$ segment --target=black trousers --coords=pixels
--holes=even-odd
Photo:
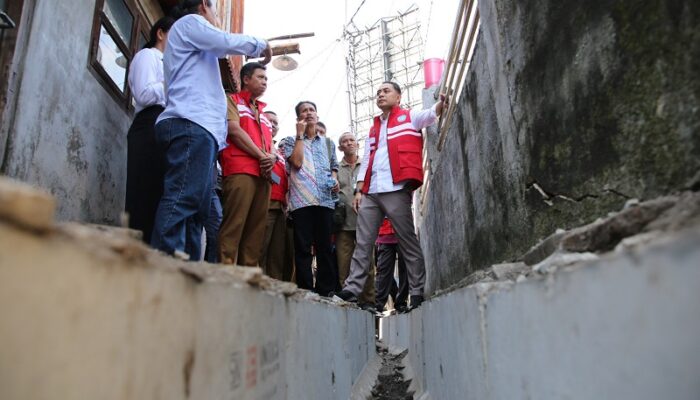
[[[333,209],[319,206],[310,206],[294,210],[292,214],[294,229],[294,254],[296,269],[296,283],[299,288],[311,290],[325,297],[331,292],[335,291],[338,283],[338,274],[337,267],[333,260],[331,248],[331,232]],[[316,249],[317,270],[315,284],[312,269],[312,244]]]
[[[376,250],[376,309],[382,312],[390,294],[393,298],[395,306],[406,306],[409,291],[407,275],[406,265],[398,249],[398,244],[378,244]],[[393,275],[397,254],[398,256],[399,284],[398,287]]]
[[[156,211],[163,192],[165,169],[164,157],[158,150],[155,139],[155,121],[164,108],[157,105],[146,108],[137,114],[128,132],[127,139],[127,175],[125,209],[129,214],[129,227],[143,232],[143,241],[150,243]]]

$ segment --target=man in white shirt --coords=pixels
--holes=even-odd
[[[421,130],[435,122],[447,103],[446,97],[441,95],[440,101],[429,109],[416,111],[400,108],[401,92],[399,85],[393,82],[384,82],[377,91],[377,105],[383,113],[376,117],[366,140],[364,154],[358,175],[352,208],[358,213],[356,237],[357,242],[352,258],[349,275],[342,290],[335,295],[345,301],[356,302],[368,276],[372,249],[378,234],[378,230],[385,216],[389,219],[399,239],[399,248],[407,267],[411,308],[417,307],[422,303],[425,278],[425,263],[414,227],[411,207],[413,191],[421,185],[423,177],[422,162],[423,140]]]
[[[271,50],[266,40],[244,35],[227,33],[216,28],[216,11],[212,0],[184,0],[174,11],[181,16],[170,29],[163,60],[166,86],[167,106],[156,122],[156,138],[158,146],[165,156],[166,168],[163,194],[158,207],[151,242],[152,246],[167,253],[182,256],[188,255],[190,260],[200,260],[202,224],[208,217],[215,155],[226,146],[227,127],[226,116],[226,100],[219,70],[218,58],[233,54],[241,54],[256,57],[264,55],[266,64],[271,56]]]

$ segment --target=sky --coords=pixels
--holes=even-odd
[[[341,39],[344,27],[356,11],[353,21],[358,28],[369,27],[382,17],[388,17],[408,9],[415,3],[419,8],[424,47],[424,59],[435,57],[446,59],[459,0],[276,0],[260,1],[250,0],[245,2],[245,12],[243,33],[265,38],[298,33],[314,32],[316,36],[293,40],[300,44],[301,54],[290,54],[300,64],[296,70],[284,72],[268,66],[268,88],[261,100],[268,104],[267,109],[276,112],[280,119],[280,132],[277,139],[294,134],[296,118],[293,107],[301,100],[310,100],[317,104],[319,117],[328,127],[328,135],[337,143],[338,136],[349,129],[349,104],[347,88],[345,57],[347,53],[347,43]],[[286,43],[283,41],[273,41],[272,45]]]

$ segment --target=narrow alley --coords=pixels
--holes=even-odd
[[[255,2],[240,0],[78,0],[72,1],[0,0],[0,400],[89,399],[147,399],[432,400],[571,399],[698,400],[700,394],[700,117],[700,2],[691,0],[589,0],[483,0],[367,2]],[[156,244],[168,233],[156,216],[165,192],[156,197],[151,232],[134,228],[126,206],[131,127],[143,112],[129,73],[141,52],[150,51],[161,67],[159,112],[168,110],[171,54],[190,44],[182,21],[203,23],[209,34],[246,43],[225,59],[194,50],[218,75],[184,87],[226,95],[226,117],[198,97],[198,114],[215,114],[220,137],[191,119],[180,117],[212,145],[180,153],[201,156],[205,179],[162,179],[162,190],[191,190],[193,210],[172,250]],[[258,213],[254,261],[244,265],[240,236],[232,252],[213,235],[195,217],[219,213],[219,224],[242,192],[251,196],[245,218]],[[239,174],[262,184],[250,190],[231,184]],[[269,243],[279,244],[280,271],[273,272]],[[236,171],[235,157],[252,159],[251,170]],[[380,263],[379,248],[389,251],[389,263]],[[144,130],[159,130],[155,114]],[[353,244],[341,252],[341,234]],[[172,50],[148,46],[155,39]],[[165,161],[143,152],[147,161]],[[319,213],[297,213],[307,207]]]

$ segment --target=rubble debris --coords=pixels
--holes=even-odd
[[[397,400],[414,399],[414,393],[408,390],[412,380],[404,378],[403,372],[404,368],[403,361],[409,351],[406,349],[399,353],[393,353],[379,343],[377,345],[377,352],[382,359],[381,366],[377,377],[377,381],[371,391],[371,397],[368,399],[377,400]]]
[[[629,249],[637,248],[637,247],[645,245],[659,239],[661,232],[657,231],[651,231],[632,236],[624,239],[615,247],[615,251],[617,252]]]
[[[573,230],[566,234],[562,239],[560,245],[562,250],[570,252],[582,252],[605,251],[611,250],[623,239],[641,232],[644,227],[678,202],[678,197],[668,196],[641,203],[637,206],[625,209],[607,218]]]
[[[133,239],[142,240],[143,236],[143,232],[139,230],[122,227],[115,226],[111,226],[99,224],[86,224],[86,225],[101,231],[114,233],[118,235],[121,235],[129,237]]]
[[[5,220],[21,227],[39,232],[45,232],[51,230],[54,225],[55,199],[49,193],[21,182],[5,177],[0,177],[0,220]]]
[[[534,246],[521,258],[522,262],[497,264],[485,269],[475,271],[457,283],[443,290],[436,291],[431,298],[456,289],[477,284],[508,281],[521,282],[534,275],[551,274],[560,268],[581,262],[597,259],[601,253],[613,250],[619,251],[644,245],[658,239],[661,233],[678,231],[700,225],[700,192],[684,192],[676,196],[667,196],[644,202],[633,199],[629,199],[621,211],[613,213],[590,224],[567,231],[560,229]]]
[[[496,279],[500,281],[507,280],[514,281],[522,274],[529,272],[531,268],[523,262],[518,262],[514,263],[507,263],[492,265],[491,270]]]
[[[563,237],[565,237],[566,231],[558,228],[556,232],[534,246],[523,256],[522,260],[527,265],[534,265],[542,261],[557,250]]]
[[[581,262],[596,260],[599,256],[590,252],[576,253],[556,252],[544,260],[536,265],[532,267],[532,271],[542,274],[547,274],[555,272],[559,268]]]
[[[678,201],[671,207],[667,209],[653,221],[644,228],[643,232],[660,231],[677,231],[691,227],[700,225],[700,193],[696,192],[684,192],[679,197]]]

